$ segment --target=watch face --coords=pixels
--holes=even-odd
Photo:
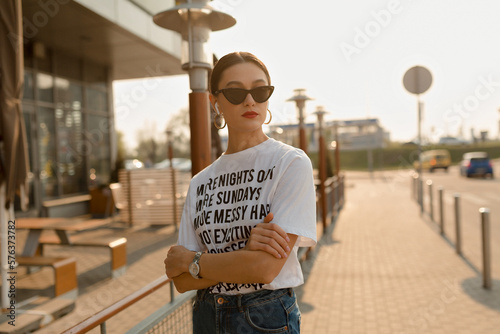
[[[192,276],[197,276],[199,273],[199,265],[196,263],[191,263],[189,266],[189,271]]]

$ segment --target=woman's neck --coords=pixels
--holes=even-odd
[[[236,153],[255,146],[265,141],[270,138],[264,134],[262,130],[253,132],[249,133],[232,133],[229,130],[228,137],[228,146],[225,154],[231,154]]]

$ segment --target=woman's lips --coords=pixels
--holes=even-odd
[[[246,118],[254,118],[258,116],[258,113],[257,113],[253,111],[247,111],[249,112],[245,112],[242,116]]]

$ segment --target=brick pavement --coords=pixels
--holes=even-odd
[[[79,294],[73,311],[36,332],[38,334],[55,334],[71,327],[108,306],[140,289],[164,274],[163,260],[169,247],[176,241],[176,234],[172,225],[161,228],[142,226],[127,228],[120,224],[115,224],[114,228],[98,230],[92,233],[99,235],[113,235],[127,238],[128,267],[124,275],[114,279],[110,277],[109,260],[109,250],[102,248],[55,246],[48,246],[44,252],[50,256],[74,256],[77,260]],[[170,300],[170,291],[168,285],[123,311],[111,319],[107,321],[107,333],[124,333]],[[53,280],[50,268],[44,268],[39,272],[29,275],[20,275],[18,280],[17,289],[23,301],[28,298],[34,293],[41,295],[52,294],[50,284]],[[23,233],[18,233],[19,248],[23,247]],[[99,327],[88,333],[99,333]]]
[[[346,204],[333,228],[320,242],[313,255],[303,266],[307,279],[306,284],[297,290],[302,314],[302,333],[497,333],[500,326],[500,277],[494,277],[492,291],[481,289],[481,277],[459,257],[454,253],[454,249],[440,236],[435,226],[420,216],[417,204],[410,198],[409,175],[397,174],[391,179],[381,177],[378,172],[373,180],[365,173],[347,173]],[[35,333],[45,334],[59,333],[105,307],[139,289],[163,274],[163,259],[169,246],[175,241],[176,237],[172,227],[158,229],[144,227],[131,229],[121,228],[98,232],[128,237],[129,266],[126,274],[116,280],[108,277],[109,254],[103,249],[48,247],[48,255],[70,255],[77,257],[80,292],[74,311]],[[165,303],[169,297],[168,287],[159,290],[142,302],[121,313],[107,323],[107,333],[123,333]],[[30,285],[50,279],[51,271],[41,271],[40,276],[30,275],[19,280],[20,284]],[[99,333],[97,329],[89,333]]]
[[[435,226],[420,216],[418,205],[410,198],[409,175],[402,173],[386,174],[394,177],[390,179],[384,178],[379,173],[373,180],[363,173],[348,173],[346,188],[347,201],[331,233],[321,241],[312,260],[303,265],[308,276],[306,284],[298,291],[300,306],[302,310],[302,333],[327,333],[498,333],[500,326],[500,277],[494,277],[493,287],[490,291],[482,289],[482,281],[478,273],[469,266],[439,234]]]

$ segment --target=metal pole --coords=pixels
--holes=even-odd
[[[443,194],[444,192],[443,187],[440,186],[438,189],[439,195],[439,202],[440,220],[440,232],[443,236],[444,232],[444,215],[443,198]]]
[[[454,198],[455,218],[455,222],[456,228],[455,226],[456,236],[456,253],[460,255],[462,254],[461,239],[461,226],[460,205],[460,194],[454,194]]]
[[[336,193],[336,178],[334,175],[331,179],[332,181],[330,184],[330,191],[332,200],[331,203],[332,204],[331,211],[331,219],[332,223],[335,219],[336,217],[336,206],[338,199]]]
[[[326,204],[327,206],[326,195],[325,185],[326,177],[326,165],[325,150],[324,139],[322,133],[321,124],[320,126],[319,149],[320,149],[319,160],[320,187],[321,201],[321,211],[322,215],[323,231],[325,231],[327,226],[327,211]]]
[[[173,164],[173,148],[172,141],[169,134],[167,134],[168,148],[168,156],[170,163],[171,174],[172,184],[172,192],[173,198],[172,196],[173,210],[173,219],[175,227],[176,232],[178,228],[178,224],[177,217],[178,219],[177,210],[177,206],[176,185],[176,173]]]
[[[327,205],[325,184],[326,180],[326,153],[324,140],[323,133],[323,119],[325,112],[322,107],[318,107],[317,111],[315,112],[317,116],[319,137],[318,139],[319,145],[319,159],[318,164],[319,170],[320,188],[321,210],[322,221],[323,227],[323,231],[325,231],[327,227]]]
[[[340,175],[340,147],[338,131],[338,125],[336,122],[334,127],[335,131],[335,174],[338,178]]]
[[[298,111],[299,125],[299,148],[302,149],[307,155],[307,146],[305,130],[304,119],[304,115],[305,99],[298,99],[296,100],[295,100],[297,107]]]
[[[173,280],[171,280],[169,285],[170,289],[170,303],[174,303],[175,297],[175,290]]]
[[[418,185],[418,201],[420,205],[420,209],[422,215],[424,211],[423,200],[423,181],[419,174]]]
[[[191,148],[192,171],[192,175],[195,175],[206,167],[211,164],[211,149],[210,116],[208,92],[193,92],[189,94],[190,118]]]
[[[434,221],[434,217],[433,200],[433,184],[432,180],[429,180],[425,183],[427,183],[429,192],[429,197],[430,215],[431,221]]]
[[[489,219],[490,210],[487,208],[480,208],[479,211],[481,216],[482,238],[483,267],[483,288],[487,289],[491,289],[491,260],[490,237],[490,217]]]
[[[295,100],[298,111],[299,125],[299,148],[302,149],[307,155],[307,144],[305,131],[304,116],[305,99],[298,99],[296,100]],[[303,91],[298,91],[299,93]]]

